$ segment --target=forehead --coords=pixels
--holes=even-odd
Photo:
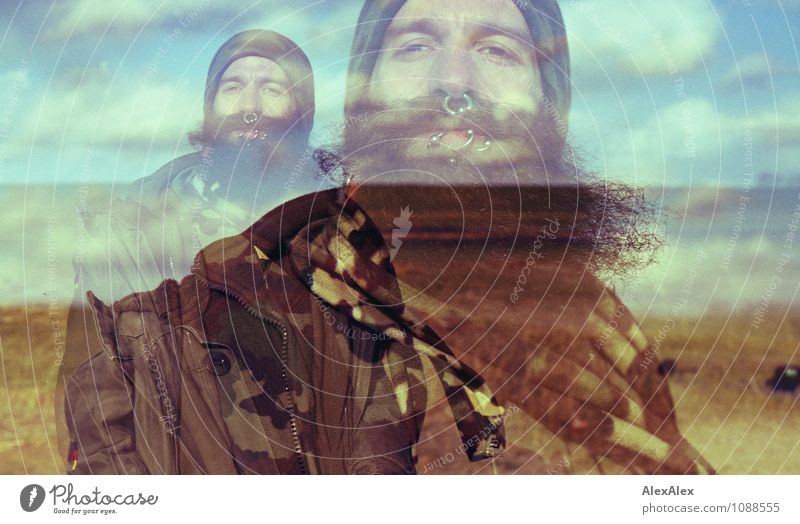
[[[232,62],[226,69],[221,78],[221,82],[236,77],[243,79],[258,77],[269,77],[278,80],[283,80],[287,79],[286,74],[282,67],[272,60],[263,57],[255,56],[246,56],[238,59]]]
[[[438,37],[458,32],[465,34],[481,33],[504,34],[531,43],[530,32],[523,14],[513,0],[437,0],[433,2],[429,0],[408,0],[395,16],[388,29],[387,38],[406,32],[436,32]]]

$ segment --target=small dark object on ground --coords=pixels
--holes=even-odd
[[[677,371],[677,362],[672,359],[664,359],[659,363],[658,367],[658,371],[661,376],[666,376],[675,371]]]
[[[779,366],[775,368],[773,376],[765,383],[774,391],[787,392],[794,393],[800,386],[800,366],[790,365],[785,366]]]

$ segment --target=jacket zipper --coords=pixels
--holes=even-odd
[[[285,391],[289,402],[287,409],[290,419],[290,429],[297,459],[300,470],[302,474],[308,474],[308,468],[302,446],[300,441],[295,409],[295,398],[290,386],[288,378],[288,371],[286,363],[288,360],[288,331],[285,325],[281,322],[270,317],[264,316],[261,312],[254,308],[248,303],[238,294],[223,287],[217,286],[200,276],[195,274],[198,280],[203,283],[206,287],[223,293],[233,299],[239,304],[250,314],[268,323],[279,330],[281,334],[282,353],[281,366],[281,374]]]

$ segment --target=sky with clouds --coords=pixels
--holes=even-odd
[[[313,63],[317,90],[316,142],[330,141],[336,122],[341,121],[346,67],[360,0],[316,0],[224,2],[220,0],[0,0],[0,168],[0,184],[124,183],[150,173],[171,158],[190,151],[185,135],[200,124],[206,70],[215,50],[229,37],[242,29],[267,28],[284,33],[303,47]],[[572,58],[573,106],[570,118],[571,139],[597,173],[639,185],[740,186],[752,179],[767,185],[800,181],[800,17],[800,0],[562,0]]]

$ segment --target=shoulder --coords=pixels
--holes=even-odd
[[[96,222],[106,220],[113,222],[125,222],[132,213],[138,216],[143,208],[156,214],[159,208],[158,204],[167,188],[171,186],[179,176],[199,165],[201,161],[201,152],[194,152],[169,161],[153,173],[122,186],[121,190],[114,191],[111,198],[102,203],[97,203],[80,210],[82,224],[91,231]]]
[[[155,326],[163,323],[169,330],[192,301],[197,305],[204,306],[208,303],[208,292],[198,292],[196,283],[190,275],[180,283],[172,279],[165,279],[154,288],[146,291],[133,292],[115,301],[109,305],[99,298],[90,290],[86,295],[93,310],[100,332],[137,337],[148,331],[152,333],[159,331]],[[150,322],[151,328],[147,331],[143,325]]]
[[[146,206],[153,201],[157,201],[174,182],[181,175],[194,168],[199,165],[202,159],[202,153],[198,151],[179,157],[168,162],[162,166],[152,174],[136,180],[129,185],[125,195],[127,199],[134,202],[138,202]]]
[[[173,255],[181,244],[172,240],[175,235],[167,237],[165,231],[171,234],[178,226],[172,221],[165,221],[163,217],[166,201],[167,189],[176,176],[195,166],[200,160],[200,153],[192,153],[178,158],[166,164],[150,176],[137,180],[116,194],[114,198],[81,212],[79,241],[73,254],[73,262],[76,272],[76,293],[83,300],[86,291],[91,290],[99,297],[111,303],[130,293],[154,289],[164,278],[166,249]]]

